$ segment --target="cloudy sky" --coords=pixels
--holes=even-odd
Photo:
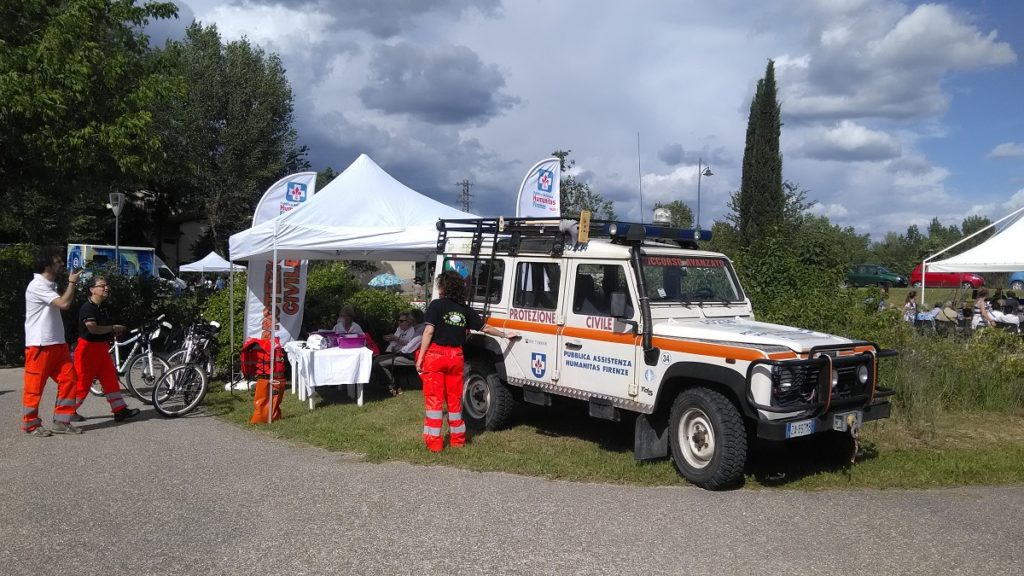
[[[698,160],[709,163],[715,175],[701,179],[702,222],[723,218],[730,193],[739,187],[746,124],[751,96],[769,58],[775,60],[783,117],[784,177],[807,190],[819,213],[879,240],[887,231],[905,231],[909,224],[926,225],[935,215],[949,225],[975,213],[996,219],[1024,205],[1024,2],[983,0],[926,4],[885,0],[720,0],[714,3],[685,0],[616,1],[600,0],[180,0],[180,21],[153,27],[154,36],[179,33],[193,19],[217,26],[225,40],[246,37],[283,58],[296,99],[297,128],[315,169],[343,169],[363,152],[405,184],[442,202],[455,205],[459,180],[472,180],[472,211],[483,215],[513,214],[515,194],[527,168],[556,149],[571,149],[578,177],[614,203],[620,217],[640,219],[640,173],[645,215],[656,201],[682,200],[696,209]]]

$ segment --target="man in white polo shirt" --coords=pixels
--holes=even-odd
[[[31,435],[42,437],[51,436],[51,431],[43,427],[38,412],[41,397],[48,379],[53,378],[58,384],[57,397],[53,418],[53,433],[81,434],[71,423],[75,410],[75,398],[76,376],[65,337],[64,327],[60,311],[69,309],[74,297],[79,271],[69,273],[67,288],[58,295],[56,280],[60,271],[64,266],[64,260],[59,249],[47,247],[39,250],[33,261],[34,277],[26,288],[25,357],[22,430]]]

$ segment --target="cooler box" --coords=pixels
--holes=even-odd
[[[342,348],[356,348],[365,347],[366,343],[365,335],[347,335],[339,335],[340,337],[337,342],[337,347]]]

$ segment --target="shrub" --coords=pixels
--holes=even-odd
[[[0,366],[22,365],[24,361],[25,290],[33,275],[31,270],[32,254],[35,246],[27,244],[15,244],[0,249],[0,332],[3,336],[0,340]]]
[[[232,296],[231,283],[227,282],[225,289],[210,294],[201,307],[203,318],[209,321],[215,321],[220,324],[219,341],[219,349],[216,363],[220,371],[227,372],[231,364],[232,355],[231,342],[231,310]],[[247,277],[245,273],[236,273],[234,277],[234,350],[235,360],[234,364],[237,369],[238,363],[237,355],[245,338],[245,310],[247,287]]]
[[[346,302],[355,308],[359,322],[364,331],[370,333],[380,344],[382,336],[393,332],[396,326],[399,313],[409,308],[409,304],[405,298],[392,292],[373,289],[367,289],[356,293]]]
[[[306,333],[320,329],[327,329],[335,325],[340,308],[360,289],[358,282],[350,273],[348,268],[343,262],[313,262],[307,277],[307,289],[302,331]]]

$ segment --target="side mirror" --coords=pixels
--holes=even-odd
[[[626,315],[626,293],[623,291],[613,291],[610,296],[610,315],[615,318],[624,318]]]

